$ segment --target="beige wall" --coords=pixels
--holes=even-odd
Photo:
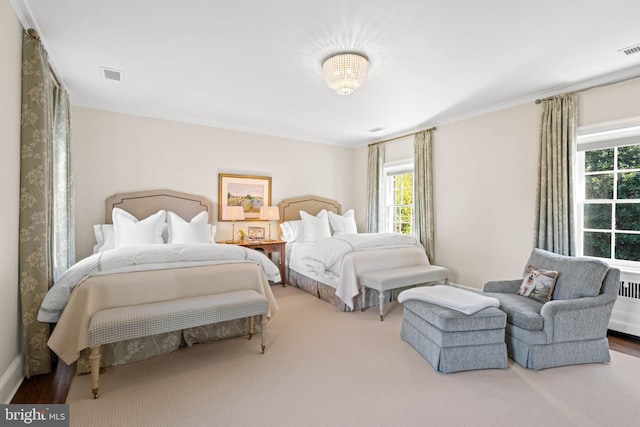
[[[537,176],[539,123],[542,107],[533,102],[466,120],[438,126],[433,137],[436,255],[436,263],[449,267],[453,273],[453,282],[480,288],[486,280],[519,278],[533,244]],[[579,125],[585,126],[640,117],[640,78],[623,83],[594,89],[579,93]],[[354,190],[361,213],[358,218],[364,225],[366,202],[366,190],[367,146],[355,149],[354,169]],[[388,143],[387,160],[397,160],[409,151],[412,140]]]
[[[353,208],[352,175],[353,149],[317,144],[201,126],[82,108],[72,108],[74,156],[76,179],[76,238],[78,259],[89,255],[94,242],[92,225],[104,222],[104,199],[114,193],[152,189],[168,189],[204,195],[214,201],[217,210],[219,173],[227,173],[266,176],[272,176],[272,204],[278,204],[283,198],[314,194],[339,200],[346,209]],[[231,224],[226,222],[218,225],[217,240],[231,239]],[[278,225],[274,222],[271,231],[276,234]],[[236,222],[236,230],[248,224]],[[268,227],[266,222],[258,225]]]
[[[0,115],[0,141],[2,152],[0,159],[0,197],[2,204],[0,217],[0,274],[0,403],[8,403],[16,386],[22,378],[21,347],[19,320],[18,266],[19,179],[20,157],[20,95],[21,79],[20,73],[21,61],[21,28],[12,9],[7,1],[0,1],[0,59]]]

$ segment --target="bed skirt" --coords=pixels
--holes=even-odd
[[[353,299],[353,310],[338,297],[335,293],[335,288],[331,286],[311,278],[293,270],[289,270],[287,276],[289,285],[297,287],[331,304],[344,312],[358,311],[363,308],[361,294],[356,295]],[[365,304],[364,308],[379,306],[379,291],[365,287]],[[416,287],[412,285],[406,287],[384,291],[384,302],[396,301],[399,293],[406,289]]]
[[[250,318],[243,318],[182,330],[108,344],[102,346],[102,352],[101,367],[106,367],[122,365],[173,352],[181,347],[218,340],[248,335],[250,331]],[[90,348],[81,351],[80,357],[77,361],[76,374],[90,373],[90,364],[89,360]],[[254,321],[254,334],[260,332],[261,328],[260,316],[255,316]]]

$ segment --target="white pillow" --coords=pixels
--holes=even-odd
[[[336,236],[344,234],[357,234],[357,228],[355,220],[354,210],[352,209],[341,216],[336,214],[332,212],[328,212],[328,216],[330,225],[332,229],[332,235]]]
[[[166,216],[166,211],[162,210],[140,221],[134,216],[127,212],[118,208],[114,208],[112,215],[115,234],[115,248],[151,244],[160,244],[164,243],[162,236],[163,228]]]
[[[300,211],[300,215],[303,223],[305,236],[304,241],[307,242],[316,242],[321,239],[328,237],[331,237],[331,233],[329,224],[327,211],[322,209],[315,217],[304,211]]]
[[[282,231],[282,237],[283,241],[290,243],[297,242],[304,242],[305,233],[304,232],[304,226],[302,220],[295,220],[281,223],[280,227]]]
[[[98,253],[107,250],[115,248],[115,235],[114,228],[112,224],[95,224],[94,227],[94,232],[96,243],[93,248],[93,254]]]
[[[167,213],[168,236],[167,243],[171,244],[188,243],[210,243],[212,230],[208,223],[208,212],[203,211],[194,216],[189,223],[173,212],[169,211]]]

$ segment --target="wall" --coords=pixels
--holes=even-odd
[[[354,207],[351,182],[352,176],[353,150],[324,144],[317,144],[162,120],[75,107],[72,110],[72,126],[73,148],[76,182],[76,238],[78,259],[89,255],[94,241],[92,225],[104,222],[104,199],[114,193],[152,189],[167,189],[204,195],[213,200],[217,212],[218,188],[218,173],[227,173],[266,176],[272,176],[272,204],[276,205],[284,198],[313,194],[335,199],[342,203],[345,210]],[[231,239],[231,223],[226,222],[218,224],[217,240]],[[277,224],[272,222],[272,234],[277,234]],[[248,224],[236,223],[236,230]]]
[[[453,273],[452,282],[480,288],[487,280],[519,278],[533,245],[537,175],[539,122],[543,107],[532,102],[526,104],[465,120],[438,126],[433,135],[434,185],[436,251],[436,263],[449,267]],[[623,83],[580,92],[578,98],[580,126],[619,121],[640,116],[640,78]],[[354,188],[358,203],[355,212],[362,211],[357,220],[364,222],[366,216],[366,184],[367,146],[355,149],[354,166]],[[387,154],[408,153],[413,140],[405,139],[401,141],[388,143]],[[400,159],[387,156],[388,161]],[[397,144],[402,144],[406,147],[402,150]]]
[[[2,151],[0,158],[0,197],[3,207],[0,211],[0,255],[0,326],[0,399],[0,403],[8,403],[19,385],[24,375],[22,363],[19,318],[18,258],[19,198],[20,179],[19,174],[20,162],[21,48],[22,29],[12,9],[7,1],[0,1],[0,57],[4,59],[0,63],[0,136],[0,143]]]

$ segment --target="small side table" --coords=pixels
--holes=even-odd
[[[271,260],[272,258],[272,253],[279,253],[279,262],[278,266],[280,271],[283,288],[286,284],[285,269],[285,259],[286,255],[285,248],[286,242],[278,240],[270,241],[250,241],[246,240],[244,241],[225,241],[226,244],[233,244],[245,247],[251,249],[260,249],[264,251]]]

